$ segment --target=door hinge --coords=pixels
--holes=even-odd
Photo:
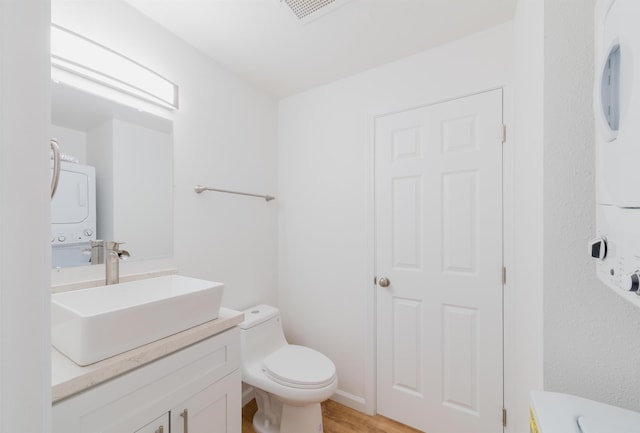
[[[507,411],[504,407],[502,410],[502,421],[503,427],[506,427],[507,425]]]
[[[501,130],[502,138],[502,143],[505,143],[507,138],[507,129],[506,124],[502,124]]]
[[[507,272],[506,267],[503,266],[502,271],[502,282],[504,286],[506,284],[507,276]]]

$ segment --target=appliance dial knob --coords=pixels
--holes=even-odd
[[[627,275],[625,285],[622,287],[626,288],[626,290],[630,291],[634,291],[637,294],[640,287],[640,271],[637,271],[637,270],[632,273]]]
[[[603,260],[607,257],[607,243],[606,239],[602,238],[597,238],[589,241],[589,250],[591,257]]]
[[[60,236],[56,239],[60,242],[65,242],[66,238],[65,236]]]

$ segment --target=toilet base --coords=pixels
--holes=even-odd
[[[280,426],[271,424],[268,420],[263,413],[257,412],[253,418],[253,426],[256,433],[280,433]]]
[[[291,406],[283,403],[283,409],[281,423],[280,433],[323,433],[322,413],[320,403],[316,403],[304,406]]]
[[[320,403],[301,406],[291,406],[287,404],[282,404],[282,412],[279,425],[271,423],[265,415],[259,411],[254,415],[253,422],[253,426],[257,433],[323,433],[322,412]]]

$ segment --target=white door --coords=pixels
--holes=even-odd
[[[377,118],[375,124],[375,187],[377,306],[377,403],[378,413],[429,433],[494,433],[502,431],[503,382],[502,235],[502,90],[484,93]]]

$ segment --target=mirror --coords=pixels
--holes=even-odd
[[[171,119],[162,117],[127,106],[55,81],[52,85],[52,118],[51,137],[57,139],[64,165],[56,197],[58,210],[52,216],[52,255],[54,268],[90,265],[91,250],[88,238],[122,242],[131,255],[131,261],[169,258],[173,256],[172,185],[173,125]],[[87,209],[91,207],[90,192],[92,183],[77,173],[82,165],[95,167],[95,234]]]

